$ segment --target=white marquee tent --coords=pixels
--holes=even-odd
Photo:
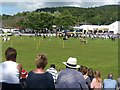
[[[115,21],[115,22],[109,25],[82,25],[78,27],[72,27],[75,29],[82,29],[84,33],[84,30],[89,31],[90,30],[94,31],[95,30],[100,30],[105,31],[105,30],[109,32],[111,32],[111,31],[115,34],[120,33],[120,21]]]
[[[120,35],[120,21],[117,21],[109,25],[109,31],[113,31],[114,33],[115,34],[119,33]]]

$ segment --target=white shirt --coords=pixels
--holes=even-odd
[[[0,76],[1,74],[0,78],[0,82],[3,82],[13,84],[19,84],[19,72],[17,68],[18,63],[11,61],[6,61],[0,64]]]

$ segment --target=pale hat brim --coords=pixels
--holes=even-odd
[[[72,66],[68,65],[67,62],[64,62],[62,63],[68,67],[73,68],[80,68],[80,65]]]

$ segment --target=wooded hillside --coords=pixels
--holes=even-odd
[[[58,28],[62,28],[66,29],[70,28],[70,26],[85,24],[92,24],[103,25],[107,25],[112,23],[117,20],[119,20],[118,13],[119,8],[118,5],[107,5],[98,7],[91,8],[87,8],[69,7],[61,7],[45,8],[37,9],[36,11],[30,12],[26,12],[18,13],[12,16],[11,15],[7,15],[3,14],[2,17],[2,24],[5,28],[6,26],[13,27],[18,27],[22,29],[28,28],[37,30],[44,29],[44,28],[51,29],[52,27],[52,25],[56,25]]]

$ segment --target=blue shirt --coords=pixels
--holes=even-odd
[[[117,84],[116,80],[108,79],[104,79],[103,83],[103,87],[104,89],[108,89],[109,90],[111,88],[113,90],[115,90],[117,85]]]
[[[78,71],[74,69],[65,68],[67,69],[61,71],[58,75],[56,83],[56,89],[60,90],[58,89],[62,88],[60,89],[65,88],[75,88],[80,90],[83,89],[87,90],[88,88],[86,84],[86,82],[81,72]]]

